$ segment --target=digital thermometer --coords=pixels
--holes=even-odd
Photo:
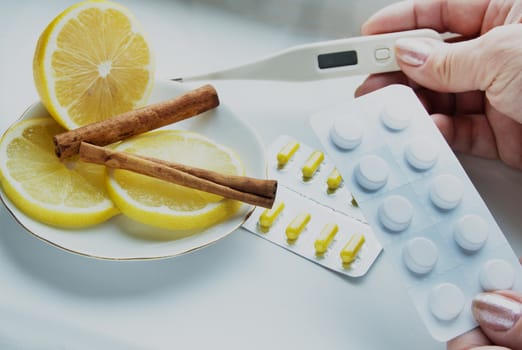
[[[308,81],[342,77],[346,76],[388,72],[400,70],[395,58],[394,49],[395,41],[400,38],[411,37],[424,37],[441,40],[441,35],[430,28],[407,31],[342,39],[295,46],[264,58],[257,61],[223,70],[205,74],[171,79],[179,82],[186,81],[236,79],[295,81]]]

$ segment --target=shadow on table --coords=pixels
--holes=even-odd
[[[29,234],[17,224],[4,208],[0,208],[0,221],[2,225],[2,233],[0,237],[0,250],[3,249],[4,258],[9,260],[25,274],[50,286],[75,295],[91,298],[115,298],[152,293],[171,288],[198,288],[198,284],[206,285],[212,282],[212,276],[218,275],[217,270],[227,269],[227,264],[236,263],[241,250],[229,246],[235,244],[233,240],[227,239],[228,244],[213,244],[203,249],[177,257],[158,260],[136,261],[118,261],[90,258],[61,250],[46,243]],[[231,255],[230,251],[238,252]]]

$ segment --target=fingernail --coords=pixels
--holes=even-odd
[[[522,304],[514,300],[495,293],[481,293],[476,296],[473,301],[472,306],[473,315],[482,327],[485,327],[495,331],[506,331],[512,328],[522,315]]]
[[[413,66],[420,66],[424,64],[429,56],[432,50],[431,46],[421,39],[409,38],[402,38],[395,41],[396,56],[398,59],[407,64]]]

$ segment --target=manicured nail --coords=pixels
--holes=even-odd
[[[506,331],[512,328],[521,316],[522,314],[522,304],[514,300],[495,293],[481,293],[476,296],[473,301],[472,306],[473,315],[483,328],[485,327],[495,331]]]
[[[396,56],[398,59],[407,64],[413,66],[419,66],[423,65],[426,61],[432,50],[431,46],[421,39],[409,38],[402,38],[395,41]]]

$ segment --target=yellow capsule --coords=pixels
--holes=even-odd
[[[300,144],[294,140],[289,142],[281,149],[277,155],[277,157],[278,165],[281,167],[287,164],[288,162],[293,156],[299,148]]]
[[[315,173],[324,159],[324,155],[322,152],[318,151],[314,151],[309,157],[306,162],[302,168],[302,174],[304,178],[311,178]]]
[[[272,208],[270,209],[265,209],[259,218],[259,222],[260,226],[264,228],[268,228],[271,227],[274,222],[284,209],[285,205],[283,202],[276,202]]]
[[[295,217],[286,228],[286,233],[287,239],[292,241],[297,239],[298,237],[304,229],[310,220],[311,218],[310,214],[306,213],[301,213]]]
[[[335,236],[338,231],[338,225],[334,223],[329,223],[324,226],[314,244],[316,252],[316,254],[320,255],[325,253]]]
[[[343,264],[348,264],[352,262],[361,248],[365,241],[364,235],[360,234],[353,234],[349,240],[341,251],[340,254]]]
[[[336,168],[334,168],[328,177],[327,180],[328,189],[334,191],[332,190],[336,190],[340,185],[342,181],[342,177]]]

